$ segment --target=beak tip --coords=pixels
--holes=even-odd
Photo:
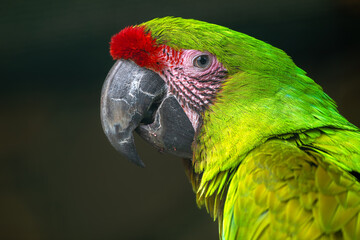
[[[136,156],[125,156],[130,162],[138,166],[138,167],[145,168],[145,164],[144,163],[140,158],[137,153]]]
[[[118,152],[119,152],[131,162],[138,166],[142,168],[146,167],[145,166],[144,162],[141,160],[136,150],[134,142],[133,135],[131,134],[130,140],[131,141],[127,142],[128,141],[120,143],[116,141],[112,141],[113,145]]]

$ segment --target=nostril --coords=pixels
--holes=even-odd
[[[121,127],[120,124],[115,124],[114,126],[116,134],[117,133],[118,133]]]
[[[146,124],[144,125],[152,124],[154,122],[155,118],[155,114],[161,103],[161,100],[157,101],[154,101],[153,103],[148,110],[144,115],[142,121],[141,119],[141,123]]]

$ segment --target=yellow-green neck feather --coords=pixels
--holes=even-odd
[[[355,130],[357,129],[339,114],[333,101],[310,79],[299,71],[287,76],[276,76],[241,72],[230,77],[224,86],[222,91],[219,95],[217,101],[204,115],[204,123],[198,137],[194,157],[194,164],[196,172],[203,172],[203,178],[204,182],[214,177],[218,172],[227,170],[238,166],[243,158],[248,152],[268,139],[291,133],[299,133],[311,129],[327,126],[342,129]]]
[[[199,133],[195,144],[193,162],[194,173],[199,176],[195,189],[199,206],[204,205],[215,220],[218,216],[220,232],[222,227],[222,216],[223,206],[232,177],[243,160],[252,150],[270,139],[279,138],[292,143],[300,148],[310,149],[326,156],[326,160],[348,171],[360,171],[360,131],[339,114],[333,101],[323,92],[321,88],[299,70],[292,75],[277,77],[275,76],[241,72],[230,77],[224,86],[216,102],[204,115],[204,123]],[[287,85],[283,81],[293,83]]]

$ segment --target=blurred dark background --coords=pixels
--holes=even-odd
[[[337,101],[341,113],[356,125],[360,127],[360,46],[359,42],[360,20],[360,5],[358,0],[296,0],[256,1],[224,0],[220,1],[190,0],[177,1],[153,0],[119,0],[113,1],[71,0],[53,1],[3,0],[0,4],[0,66],[1,70],[0,121],[1,134],[0,143],[0,239],[183,239],[218,239],[216,225],[203,209],[197,209],[194,195],[184,173],[180,159],[159,153],[137,138],[138,149],[148,168],[142,169],[132,165],[124,159],[111,147],[102,131],[99,116],[99,101],[102,84],[113,63],[108,53],[110,37],[127,25],[134,25],[153,18],[170,15],[198,19],[226,26],[256,37],[284,50],[293,58],[297,65],[307,71],[310,77],[322,85],[327,93]]]

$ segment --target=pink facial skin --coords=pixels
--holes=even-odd
[[[176,51],[169,47],[165,46],[160,57],[165,63],[160,75],[168,85],[169,93],[173,94],[181,105],[196,131],[199,126],[202,113],[213,103],[217,93],[221,88],[222,83],[227,75],[227,71],[224,66],[220,63],[214,55],[208,52],[203,52],[196,50],[186,50]],[[207,55],[210,61],[208,66],[204,67],[197,66],[196,59],[202,55]]]

